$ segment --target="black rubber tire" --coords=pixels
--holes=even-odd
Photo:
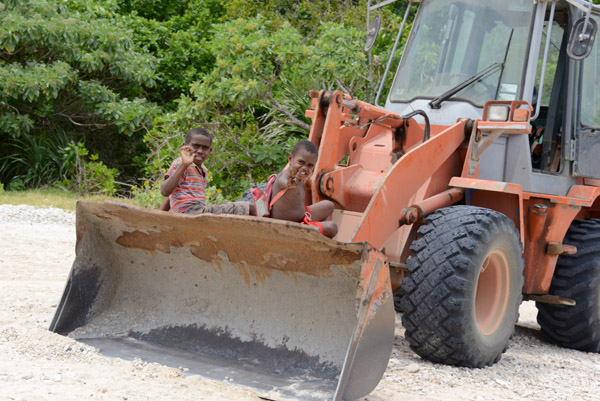
[[[433,362],[465,367],[484,367],[497,362],[507,347],[518,317],[518,310],[522,300],[523,270],[524,263],[519,233],[510,219],[501,213],[488,209],[470,206],[453,206],[438,210],[427,217],[425,223],[418,229],[417,238],[410,247],[411,255],[407,261],[408,278],[404,279],[401,288],[402,323],[405,328],[405,336],[412,350],[422,357]],[[496,303],[500,308],[493,307],[489,316],[484,313],[486,306],[481,304],[481,299],[491,298],[487,294],[496,292],[493,286],[500,289],[502,301]],[[488,280],[498,270],[497,265],[503,266],[504,278]],[[483,291],[483,286],[492,284],[492,291]],[[485,272],[480,274],[485,261]],[[479,295],[477,290],[480,284],[482,289]]]
[[[600,219],[575,220],[570,227],[564,239],[563,243],[577,247],[577,254],[559,256],[552,282],[548,293],[577,301],[575,306],[558,305],[535,302],[538,310],[537,320],[541,327],[542,334],[548,341],[564,347],[590,352],[600,353]]]
[[[397,291],[394,295],[394,306],[395,312],[399,313],[403,313],[402,306],[402,297],[400,291]]]

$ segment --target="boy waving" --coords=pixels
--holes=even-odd
[[[248,202],[235,202],[218,205],[206,205],[205,192],[207,181],[207,171],[202,165],[211,153],[212,149],[212,136],[208,131],[202,128],[196,128],[187,132],[184,145],[180,149],[180,157],[174,160],[161,186],[161,194],[169,198],[170,210],[174,212],[197,215],[202,213],[252,215],[256,214],[253,205]]]

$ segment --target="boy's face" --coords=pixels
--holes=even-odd
[[[317,155],[310,152],[302,148],[297,151],[298,152],[294,155],[289,154],[288,159],[290,167],[290,174],[297,180],[302,182],[303,184],[307,182],[314,170],[317,159]]]
[[[194,135],[186,145],[190,146],[194,153],[194,164],[200,166],[208,157],[212,151],[210,138],[203,135]]]

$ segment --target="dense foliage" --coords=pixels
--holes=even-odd
[[[132,176],[130,155],[145,152],[140,139],[160,110],[146,99],[144,90],[155,85],[155,59],[132,39],[131,31],[118,16],[103,8],[58,2],[37,0],[22,2],[11,2],[0,5],[0,108],[1,154],[0,177],[13,188],[21,186],[37,186],[59,181],[71,187],[84,170],[95,170],[90,174],[85,174],[86,178],[92,180],[88,185],[114,189],[115,171],[105,167],[96,168],[106,162]],[[68,147],[81,148],[79,167],[69,168],[72,161],[65,152]],[[93,149],[93,153],[88,153],[87,148]]]
[[[372,102],[406,3],[381,9],[384,27],[371,54],[364,53],[366,1],[346,0],[336,1],[270,0],[263,2],[196,0],[183,2],[176,0],[62,0],[0,1],[0,182],[12,189],[53,185],[75,189],[81,193],[130,191],[149,205],[161,201],[155,189],[182,142],[185,131],[196,126],[207,126],[215,136],[213,153],[207,164],[212,176],[211,200],[235,199],[252,184],[263,180],[269,174],[281,168],[292,145],[300,138],[306,137],[310,123],[303,115],[310,101],[309,92],[316,89],[338,89]]]

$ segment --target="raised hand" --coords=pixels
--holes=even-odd
[[[182,164],[186,166],[188,166],[192,164],[194,160],[194,153],[195,153],[192,147],[184,144],[180,149],[180,152],[182,160]]]

